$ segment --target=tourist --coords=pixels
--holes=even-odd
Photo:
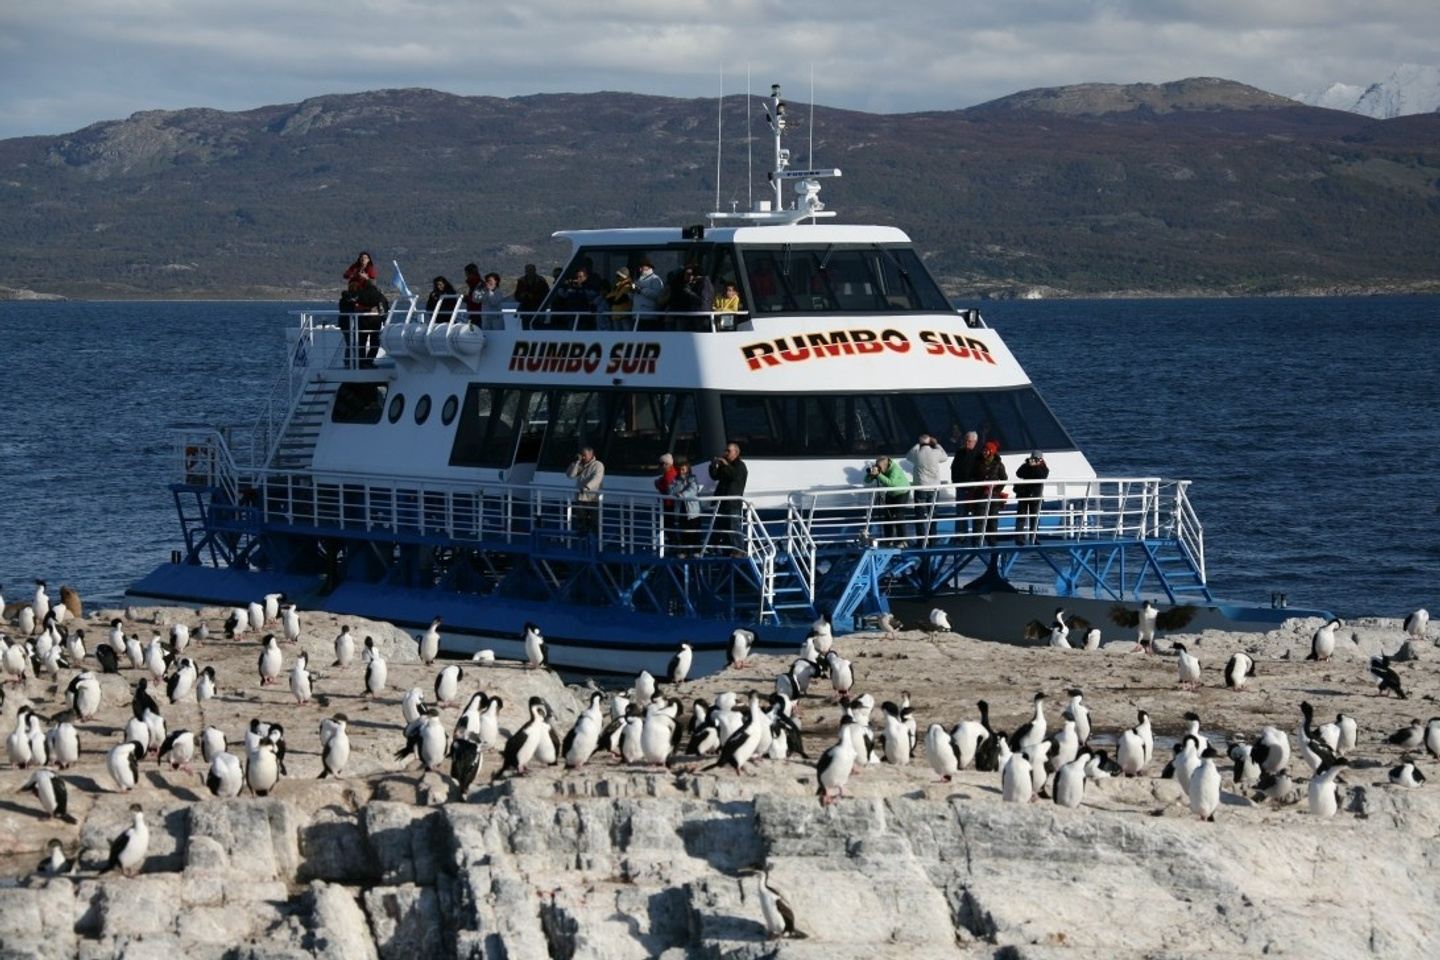
[[[910,479],[897,461],[883,455],[867,468],[865,483],[884,490],[878,510],[882,538],[891,538],[895,547],[907,547],[906,534],[907,507],[910,501]]]
[[[978,435],[974,430],[964,434],[963,440],[951,463],[951,484],[970,484],[983,453],[978,446]],[[976,503],[981,499],[975,487],[963,487],[955,491],[956,505],[956,538],[967,538],[961,542],[968,542],[969,535],[975,531],[974,515],[979,508]]]
[[[675,500],[679,522],[678,545],[683,557],[700,546],[701,505],[700,500],[701,485],[698,477],[694,475],[688,458],[682,456],[675,459],[674,464],[676,474],[667,491]]]
[[[675,502],[668,498],[670,489],[678,474],[673,457],[669,452],[661,454],[658,462],[661,473],[653,482],[657,490],[668,497],[661,502],[662,514],[664,519],[665,541],[670,544],[674,543],[677,530],[675,519]]]
[[[604,295],[610,316],[610,329],[620,330],[630,328],[629,317],[632,307],[632,294],[633,286],[630,272],[627,267],[621,266],[615,272],[615,281],[609,292]]]
[[[482,326],[484,305],[483,299],[484,287],[485,282],[476,264],[472,262],[465,265],[464,272],[466,291],[463,297],[463,301],[469,323],[474,326]]]
[[[368,251],[361,251],[354,262],[344,271],[343,278],[347,280],[367,278],[373,280],[378,279],[378,271]]]
[[[596,330],[596,317],[603,309],[604,299],[602,294],[597,294],[590,282],[590,277],[586,268],[580,265],[567,281],[561,284],[552,300],[551,311],[559,316],[559,324],[562,329],[587,330]]]
[[[711,320],[711,328],[718,326],[727,329],[733,329],[735,324],[735,314],[741,310],[738,286],[734,281],[723,284],[722,293],[715,296],[711,304],[712,315]]]
[[[427,298],[426,307],[427,312],[432,320],[438,322],[445,322],[453,319],[461,297],[445,276],[436,276],[432,281],[432,290]]]
[[[983,532],[985,545],[993,544],[998,522],[998,515],[1007,496],[1003,489],[1008,476],[1006,469],[999,456],[1000,446],[998,440],[990,439],[984,445],[981,460],[977,463],[972,479],[986,485],[977,488],[976,516],[984,519],[977,524],[983,529],[975,532]]]
[[[566,476],[575,481],[576,493],[573,511],[574,527],[578,532],[591,536],[598,532],[600,491],[604,475],[604,465],[596,456],[593,447],[585,446],[576,455],[566,470]]]
[[[354,332],[355,316],[359,311],[357,297],[362,284],[358,276],[348,280],[346,289],[341,295],[337,306],[338,325],[342,333],[346,368],[352,366],[356,358],[356,345]]]
[[[743,498],[748,477],[748,467],[741,458],[741,451],[738,443],[732,441],[727,444],[724,454],[712,459],[709,468],[710,477],[715,483],[713,494],[716,498]],[[715,536],[717,543],[741,553],[744,549],[744,538],[740,524],[742,505],[740,499],[719,499]]]
[[[481,309],[481,320],[483,329],[496,330],[503,329],[503,306],[505,298],[500,289],[501,278],[498,273],[491,272],[484,275],[482,286],[478,293]]]
[[[1016,499],[1017,514],[1015,542],[1022,544],[1035,542],[1037,536],[1038,516],[1043,496],[1044,482],[1014,483],[1013,488]],[[1017,468],[1016,480],[1043,481],[1050,475],[1041,450],[1033,450],[1028,459]]]
[[[934,520],[935,504],[939,494],[938,486],[944,483],[943,467],[948,454],[933,435],[925,433],[920,435],[916,444],[905,456],[914,467],[914,481],[917,489],[913,491],[917,516],[917,536],[924,544],[928,544]]]
[[[655,272],[651,260],[643,259],[638,266],[638,276],[633,281],[631,291],[632,307],[635,317],[635,330],[653,330],[659,328],[657,317],[666,282]]]
[[[550,286],[544,278],[539,275],[535,264],[526,264],[522,277],[517,280],[512,296],[516,300],[522,321],[526,320],[531,315],[540,307],[550,290]]]
[[[355,299],[358,314],[359,366],[363,368],[374,368],[379,344],[379,333],[390,307],[389,302],[372,279],[364,278]]]

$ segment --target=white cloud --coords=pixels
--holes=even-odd
[[[981,0],[965,3],[857,0],[739,0],[735,2],[620,0],[580,7],[560,0],[491,3],[426,0],[282,0],[49,0],[40,4],[6,4],[0,15],[0,136],[62,132],[143,109],[195,106],[241,109],[328,93],[422,85],[461,94],[499,95],[608,89],[685,96],[713,96],[723,63],[729,92],[741,92],[748,63],[756,91],[779,79],[795,100],[807,95],[810,66],[815,68],[818,100],[831,105],[885,111],[957,108],[1025,88],[1083,82],[1161,81],[1196,75],[1223,76],[1285,94],[1341,81],[1364,84],[1385,77],[1399,62],[1440,63],[1440,4],[1376,0],[1364,6],[1341,0]]]

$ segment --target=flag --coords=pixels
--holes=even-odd
[[[404,298],[413,298],[414,294],[409,289],[397,260],[391,260],[394,267],[394,271],[392,281],[392,285]]]

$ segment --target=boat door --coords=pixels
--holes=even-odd
[[[549,391],[543,390],[513,391],[516,408],[513,421],[518,427],[510,466],[505,475],[505,482],[509,484],[527,484],[531,482],[536,471],[540,451],[549,422]]]

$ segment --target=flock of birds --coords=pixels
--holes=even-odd
[[[488,752],[501,753],[491,780],[524,775],[536,764],[578,769],[603,758],[692,772],[726,770],[742,776],[764,761],[809,760],[802,735],[801,704],[825,696],[841,711],[835,739],[813,762],[817,797],[823,807],[837,802],[854,774],[872,764],[908,765],[922,749],[911,695],[877,705],[870,693],[857,693],[856,665],[841,653],[828,618],[821,617],[769,691],[726,692],[684,703],[679,694],[689,680],[695,651],[681,643],[661,678],[642,670],[629,689],[610,695],[592,688],[586,706],[562,734],[554,709],[541,697],[530,697],[518,729],[502,728],[503,699],[478,689],[463,697],[465,663],[442,661],[433,680],[433,703],[416,687],[401,698],[395,759],[449,775],[463,799],[482,772]],[[79,605],[53,604],[38,580],[34,600],[12,617],[19,639],[0,638],[0,703],[6,683],[23,691],[26,679],[76,671],[64,687],[65,710],[47,719],[28,701],[19,707],[5,747],[12,766],[33,769],[25,784],[47,816],[70,819],[64,772],[78,761],[83,726],[96,718],[103,698],[98,673],[138,672],[124,729],[105,757],[113,789],[126,794],[140,786],[140,762],[148,757],[187,772],[199,756],[207,789],[215,797],[267,796],[287,774],[283,724],[254,717],[235,745],[219,727],[169,730],[165,707],[188,699],[202,704],[218,695],[217,671],[195,659],[214,638],[207,624],[176,624],[144,644],[114,619],[105,640],[88,652],[84,630],[65,626]],[[1154,761],[1155,738],[1148,713],[1111,738],[1095,736],[1083,691],[1070,688],[1058,725],[1047,716],[1045,693],[1034,694],[1029,718],[1008,733],[993,726],[988,702],[977,702],[977,715],[950,725],[930,723],[923,735],[923,756],[942,782],[968,769],[997,773],[1005,802],[1047,799],[1067,808],[1081,805],[1088,785],[1113,777],[1143,777]],[[1357,722],[1345,713],[1319,725],[1306,702],[1293,736],[1268,725],[1251,741],[1236,740],[1224,748],[1233,787],[1258,801],[1298,802],[1299,785],[1289,772],[1293,756],[1309,768],[1308,805],[1315,816],[1332,817],[1341,808],[1340,776],[1361,737]],[[255,678],[261,688],[287,681],[296,702],[327,705],[305,651],[296,648],[302,632],[300,612],[279,593],[230,612],[222,629],[227,642],[259,636]],[[1205,734],[1200,716],[1186,713],[1187,725],[1160,777],[1174,781],[1196,817],[1212,821],[1221,803],[1221,745]],[[388,666],[371,636],[359,643],[346,626],[334,639],[333,669],[364,665],[355,692],[374,699],[387,689]],[[1407,753],[1389,780],[1408,788],[1425,782],[1409,751],[1440,755],[1439,718],[1410,721],[1386,739]],[[352,754],[348,717],[338,712],[319,722],[321,778],[344,775]],[[106,868],[132,875],[144,862],[150,834],[138,804],[131,823],[112,843]],[[1137,641],[1125,643],[1155,654],[1157,630],[1175,626],[1148,603],[1139,611],[1116,610],[1115,619],[1137,629]],[[772,935],[796,935],[792,913],[767,878],[761,886],[767,926]],[[1068,648],[1071,631],[1081,632],[1087,648],[1099,647],[1099,631],[1058,609],[1049,630],[1052,646]],[[548,669],[547,645],[538,624],[524,625],[525,669]],[[438,617],[415,640],[420,663],[434,667],[440,655],[442,620]],[[1239,690],[1256,674],[1253,657],[1237,652],[1223,670],[1226,686]],[[1182,688],[1200,684],[1200,662],[1182,643],[1172,643]],[[1381,694],[1406,697],[1387,655],[1369,663]],[[1308,659],[1326,661],[1334,654],[1339,619],[1316,629]],[[736,629],[726,654],[731,668],[747,668],[756,635]],[[40,869],[50,874],[79,868],[56,840]],[[1425,637],[1429,615],[1420,609],[1404,622],[1410,638]],[[942,610],[931,613],[931,628],[949,630]],[[461,709],[450,727],[441,719],[441,707]],[[493,652],[481,651],[471,661],[493,662]]]

